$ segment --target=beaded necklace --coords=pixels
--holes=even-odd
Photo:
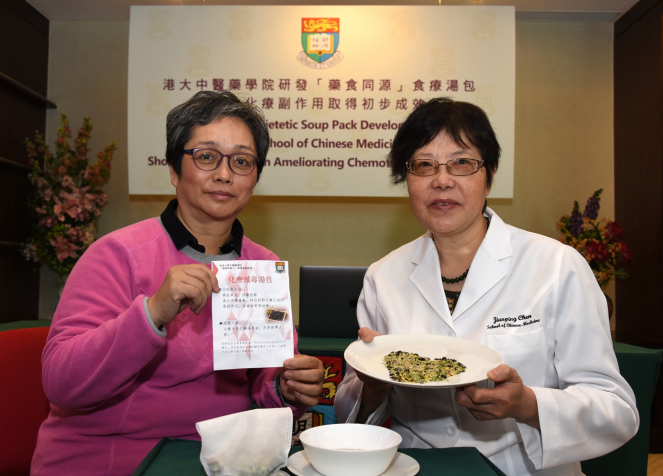
[[[461,282],[465,280],[468,274],[469,270],[469,267],[463,274],[458,277],[454,278],[447,278],[443,276],[441,277],[443,282],[444,283],[453,284],[459,282]]]

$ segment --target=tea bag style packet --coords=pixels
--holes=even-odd
[[[208,476],[275,476],[281,474],[280,469],[286,465],[291,444],[293,417],[292,411],[288,408],[257,409],[225,416],[197,423],[196,428],[202,439],[201,462]]]

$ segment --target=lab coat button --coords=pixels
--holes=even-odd
[[[449,437],[451,437],[455,436],[456,432],[456,429],[452,426],[450,426],[446,428],[446,432]]]

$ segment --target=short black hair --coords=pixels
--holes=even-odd
[[[493,177],[498,167],[501,150],[494,131],[486,114],[479,106],[465,102],[455,101],[447,97],[440,97],[431,99],[417,106],[397,131],[389,155],[392,183],[397,184],[404,182],[407,177],[407,161],[411,159],[416,151],[429,143],[442,132],[446,132],[458,145],[467,147],[464,138],[478,149],[485,166],[488,186],[492,186]]]
[[[266,158],[269,147],[269,131],[263,113],[257,106],[243,101],[229,91],[200,91],[184,103],[172,109],[167,115],[166,134],[167,138],[166,155],[167,162],[179,176],[181,172],[181,167],[185,145],[190,140],[194,127],[207,125],[213,121],[225,117],[235,117],[243,121],[252,133],[255,144],[258,159],[257,170],[257,176],[259,180]]]

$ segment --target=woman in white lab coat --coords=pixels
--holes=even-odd
[[[555,240],[509,226],[485,205],[499,161],[500,147],[485,112],[473,105],[442,98],[428,101],[415,109],[396,134],[390,156],[394,183],[406,182],[413,212],[428,233],[393,252],[368,268],[358,306],[359,336],[367,343],[380,334],[437,334],[474,340],[499,352],[506,363],[487,373],[490,380],[460,389],[420,389],[386,384],[354,371],[350,366],[337,392],[335,407],[340,421],[380,424],[392,414],[392,428],[401,434],[404,448],[474,446],[510,476],[537,473],[544,475],[581,475],[580,461],[600,456],[621,446],[636,433],[639,423],[633,392],[619,372],[610,337],[606,301],[585,259],[571,248]]]

